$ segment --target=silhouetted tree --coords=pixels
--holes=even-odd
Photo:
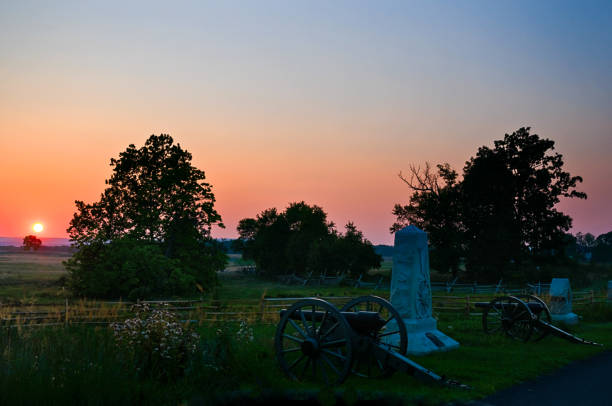
[[[186,293],[208,288],[216,282],[216,271],[225,267],[226,256],[210,235],[212,225],[223,226],[220,216],[214,208],[215,198],[210,184],[205,182],[205,173],[191,165],[192,155],[173,140],[168,134],[150,136],[143,147],[137,148],[132,144],[116,158],[110,159],[113,172],[99,201],[91,204],[76,200],[77,209],[67,231],[78,250],[66,265],[71,274],[71,285],[77,294],[95,296],[123,296],[129,284],[128,295]],[[128,253],[139,252],[143,257],[139,259]]]
[[[26,250],[34,249],[32,250],[38,250],[42,244],[42,241],[34,235],[26,235],[23,241],[23,248]]]
[[[612,231],[607,233],[599,235],[595,240],[593,245],[592,252],[592,260],[595,262],[612,262]]]
[[[392,231],[409,222],[413,223],[428,232],[435,252],[442,251],[450,254],[454,261],[445,261],[452,265],[461,256],[465,258],[468,268],[477,275],[485,275],[492,271],[496,277],[502,276],[509,264],[520,262],[526,259],[543,258],[562,252],[567,240],[565,234],[571,226],[571,218],[555,208],[561,197],[586,198],[586,194],[575,190],[577,183],[582,181],[581,177],[571,175],[563,170],[562,155],[554,152],[554,141],[540,138],[527,127],[505,135],[504,140],[494,141],[494,148],[483,146],[466,164],[463,170],[463,180],[457,181],[457,174],[446,165],[438,166],[439,172],[436,177],[426,170],[425,175],[408,182],[413,192],[410,202],[407,206],[396,205],[394,212],[398,220]],[[438,185],[438,177],[445,181],[442,185]]]
[[[401,172],[399,176],[408,186],[413,193],[407,205],[396,204],[392,212],[397,218],[390,231],[395,232],[407,225],[412,224],[428,232],[429,242],[432,248],[431,258],[430,260],[432,267],[443,271],[451,271],[454,275],[458,272],[461,258],[463,254],[463,242],[464,229],[461,220],[462,201],[460,195],[460,185],[457,181],[458,174],[447,164],[438,165],[435,173],[428,163],[423,169],[411,165],[409,177],[405,177]]]
[[[345,235],[340,234],[336,231],[333,223],[327,221],[327,214],[317,205],[310,206],[303,202],[290,204],[286,210],[280,213],[274,208],[265,210],[254,218],[241,219],[237,228],[240,238],[235,246],[242,251],[245,259],[253,259],[260,270],[270,275],[293,273],[301,275],[311,271],[330,274],[347,272],[356,275],[371,269],[380,267],[381,257],[376,254],[372,245],[352,223],[347,224]]]
[[[339,236],[335,241],[337,261],[337,268],[340,273],[347,273],[354,277],[361,275],[373,268],[379,268],[381,264],[382,258],[375,250],[371,242],[364,238],[363,233],[355,227],[354,223],[350,222],[345,225],[345,233]]]
[[[568,246],[570,251],[571,251],[573,247],[573,255],[578,259],[587,260],[591,258],[592,253],[593,249],[596,245],[596,239],[594,235],[590,233],[583,234],[585,233],[578,232],[575,236],[571,236]]]

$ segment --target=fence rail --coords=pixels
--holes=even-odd
[[[79,324],[103,325],[125,320],[133,315],[129,308],[136,303],[119,301],[113,302],[80,301],[72,302],[67,300],[61,303],[22,305],[18,306],[0,305],[0,327],[16,327]],[[141,301],[155,307],[164,304],[166,309],[177,313],[182,321],[208,323],[245,320],[266,323],[277,323],[280,309],[288,307],[303,297],[268,298],[263,297],[259,299],[246,299],[222,301],[208,299],[191,300]],[[432,304],[434,313],[474,315],[482,314],[475,306],[475,302],[487,302],[500,294],[481,293],[477,292],[470,295],[432,295]],[[573,306],[578,309],[594,304],[607,302],[607,296],[589,290],[573,292]],[[320,297],[340,307],[353,297]],[[387,292],[376,292],[381,296],[388,298]],[[551,298],[546,294],[541,297],[548,302]],[[528,293],[524,288],[520,293]]]

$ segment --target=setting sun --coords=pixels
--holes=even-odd
[[[42,231],[43,229],[43,225],[39,223],[37,223],[33,225],[33,230],[38,233]]]

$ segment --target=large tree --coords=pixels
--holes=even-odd
[[[151,135],[140,149],[132,144],[111,161],[113,172],[98,202],[87,204],[82,201],[75,201],[77,209],[67,231],[78,251],[67,263],[75,293],[87,295],[101,296],[184,293],[209,287],[215,280],[215,271],[224,268],[226,257],[211,236],[211,227],[215,225],[223,227],[220,216],[214,208],[215,198],[210,184],[205,181],[205,173],[191,165],[192,155],[174,142],[170,135]],[[137,260],[124,257],[126,252],[138,252],[144,256]],[[155,273],[155,282],[150,278],[150,272]]]
[[[561,197],[586,198],[586,194],[575,190],[582,178],[564,171],[562,155],[554,151],[554,141],[530,133],[530,128],[526,127],[505,135],[503,140],[494,141],[494,148],[484,146],[478,149],[476,156],[466,162],[461,181],[457,180],[457,174],[446,165],[438,166],[438,175],[432,175],[427,166],[425,171],[413,170],[413,177],[407,182],[413,193],[408,205],[396,205],[394,210],[397,220],[391,231],[409,223],[419,226],[429,233],[435,253],[443,253],[453,259],[446,262],[452,269],[459,256],[465,258],[468,268],[478,276],[488,272],[500,277],[509,265],[519,263],[523,260],[546,257],[561,252],[567,240],[565,235],[571,226],[571,218],[555,208]],[[423,184],[434,186],[424,189]],[[444,179],[440,185],[437,179]]]
[[[261,271],[269,275],[292,273],[303,275],[309,272],[333,274],[346,273],[358,275],[372,268],[380,267],[381,257],[375,253],[372,245],[352,223],[347,224],[345,234],[338,233],[333,223],[327,220],[327,214],[319,207],[315,205],[311,206],[303,202],[290,204],[285,211],[279,213],[275,208],[265,210],[253,218],[242,219],[237,228],[240,238],[237,242],[245,258],[253,259]]]

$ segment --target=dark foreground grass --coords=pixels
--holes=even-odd
[[[74,326],[55,328],[0,328],[0,405],[63,404],[101,405],[106,404],[228,404],[259,400],[260,404],[289,399],[328,405],[339,397],[349,404],[363,399],[374,399],[379,404],[435,404],[466,401],[484,397],[497,391],[556,369],[574,360],[590,357],[603,348],[573,344],[551,336],[540,342],[524,344],[499,336],[490,337],[482,334],[479,317],[457,316],[440,316],[438,328],[460,342],[462,347],[454,351],[412,358],[427,368],[472,386],[471,392],[445,388],[400,373],[383,380],[367,380],[352,376],[340,387],[329,388],[286,380],[277,366],[273,348],[274,324],[253,324],[253,341],[238,333],[240,326],[235,323],[196,326],[202,338],[200,348],[181,376],[171,380],[160,380],[146,374],[140,366],[126,361],[116,347],[110,329],[106,327]],[[212,294],[220,300],[259,299],[264,293],[268,297],[338,296],[357,296],[379,292],[348,287],[290,286],[246,276],[236,272],[220,273],[221,286]],[[7,259],[0,268],[6,282],[19,275],[19,285],[6,284],[0,287],[0,302],[13,297],[23,302],[53,300],[64,295],[60,286],[49,285],[61,259],[48,257],[43,265],[26,262],[21,254]],[[585,318],[573,331],[582,337],[612,346],[612,305],[594,304],[576,311]],[[29,285],[38,279],[41,285]]]
[[[551,336],[540,342],[524,344],[499,336],[486,336],[481,333],[479,319],[445,319],[439,320],[439,328],[460,342],[462,347],[454,351],[413,358],[423,366],[472,386],[472,391],[445,388],[398,373],[386,379],[368,380],[352,376],[341,386],[333,388],[289,381],[281,373],[274,358],[273,341],[275,326],[259,324],[247,327],[231,324],[196,327],[202,336],[200,348],[181,376],[171,380],[154,378],[123,359],[114,342],[110,328],[77,327],[13,329],[0,331],[0,346],[3,350],[0,360],[0,404],[76,404],[91,405],[114,404],[225,404],[259,400],[265,403],[275,399],[304,399],[323,404],[333,404],[336,398],[342,398],[347,404],[371,398],[385,404],[435,404],[465,401],[486,396],[502,389],[551,371],[574,360],[587,358],[603,350],[599,347],[573,344]],[[584,323],[574,329],[575,334],[612,346],[612,323]],[[249,339],[251,327],[253,340]]]

